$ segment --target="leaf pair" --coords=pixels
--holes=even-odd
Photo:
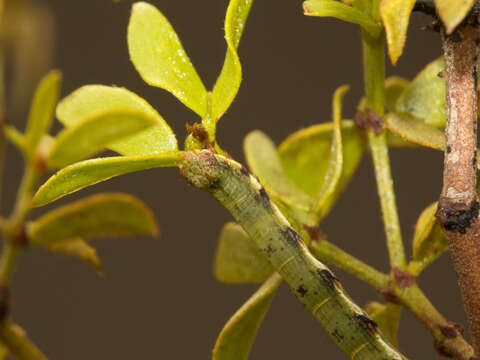
[[[364,149],[361,133],[351,121],[341,121],[341,102],[348,87],[340,87],[334,95],[333,115],[334,121],[326,124],[316,125],[293,134],[280,145],[277,152],[272,142],[266,136],[259,132],[251,133],[245,140],[245,150],[247,161],[253,173],[259,177],[260,181],[274,200],[286,213],[291,215],[293,221],[301,224],[314,225],[328,213],[355,170],[358,164]]]
[[[72,256],[83,260],[91,264],[100,272],[102,271],[101,265],[95,250],[82,239],[111,236],[146,235],[158,235],[158,229],[152,214],[144,203],[131,196],[123,194],[98,194],[53,210],[27,225],[27,237],[29,244],[46,248],[54,252]]]
[[[223,115],[230,105],[238,91],[241,81],[241,67],[237,52],[240,40],[253,0],[232,0],[229,4],[225,21],[225,36],[228,48],[223,68],[210,96],[182,46],[176,33],[166,18],[153,6],[144,2],[134,4],[128,30],[128,43],[131,59],[137,70],[145,81],[150,85],[162,88],[170,92],[203,119],[203,123],[210,135],[214,136],[216,121]]]
[[[381,0],[380,7],[380,13],[386,32],[390,58],[394,65],[403,52],[406,40],[408,27],[410,16],[415,4],[416,0]],[[445,25],[447,34],[452,33],[455,28],[463,21],[475,3],[475,0],[467,0],[463,1],[451,0],[435,0],[435,6],[438,14]]]

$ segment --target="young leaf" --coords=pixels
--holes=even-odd
[[[214,347],[212,360],[245,360],[247,359],[257,331],[273,299],[276,290],[283,280],[276,272],[264,283],[230,319],[222,330]]]
[[[86,243],[86,241],[80,238],[76,238],[70,239],[60,243],[55,243],[45,247],[52,252],[64,255],[73,257],[78,259],[84,261],[90,265],[96,270],[99,275],[103,275],[103,268],[100,260],[95,249]]]
[[[167,90],[183,103],[203,118],[206,114],[207,106],[206,99],[207,91],[185,52],[177,35],[168,21],[157,8],[145,2],[137,2],[133,6],[129,24],[127,37],[130,56],[135,67],[146,83]]]
[[[435,216],[437,208],[437,203],[435,202],[426,208],[421,214],[417,221],[413,242],[413,260],[409,267],[409,268],[416,276],[425,268],[435,260],[448,249],[448,245],[444,236],[442,229]]]
[[[228,7],[225,22],[225,37],[227,44],[227,52],[221,73],[215,84],[212,94],[212,117],[214,121],[222,116],[231,104],[237,93],[241,84],[242,70],[237,50],[253,0],[231,0]]]
[[[42,138],[48,131],[52,123],[56,105],[59,97],[62,77],[59,71],[54,70],[44,77],[41,81],[34,95],[31,107],[25,135],[26,146],[29,152],[34,152],[36,149]]]
[[[445,80],[437,75],[444,69],[444,63],[443,56],[427,65],[416,77],[410,84],[399,98],[397,104],[396,111],[402,113],[408,113],[422,120],[428,124],[439,127],[445,126],[446,122],[445,107],[445,99],[446,95]]]
[[[216,278],[221,282],[228,283],[259,283],[264,281],[273,273],[273,269],[268,261],[241,227],[241,226],[232,222],[225,224],[221,232],[215,258],[215,268],[214,270]]]
[[[103,149],[109,144],[147,128],[156,124],[155,118],[142,112],[137,112],[129,110],[118,109],[118,110],[94,114],[93,116],[77,123],[59,133],[47,159],[48,165],[52,168],[59,168],[83,159]]]
[[[329,161],[327,161],[331,153],[334,123],[324,123],[326,124],[315,125],[297,132],[291,135],[280,145],[278,150],[280,159],[284,170],[297,186],[312,197],[318,198],[327,174],[329,167]],[[353,122],[345,119],[341,124],[343,155],[343,165],[340,178],[331,199],[332,205],[346,186],[351,177],[355,171],[361,159],[364,149],[364,145],[361,133]],[[329,210],[326,207],[324,214]]]
[[[410,15],[415,4],[415,0],[382,0],[380,4],[380,12],[383,23],[385,27],[390,57],[393,64],[395,64],[403,51],[406,39]]]
[[[157,155],[152,155],[131,156],[123,157],[112,157],[92,159],[73,164],[60,170],[43,184],[34,196],[34,206],[37,207],[45,205],[62,197],[82,189],[86,187],[109,179],[113,177],[133,172],[160,167],[169,167],[176,166],[179,161],[179,154],[163,154]]]
[[[61,243],[77,237],[94,237],[140,235],[157,235],[158,231],[153,215],[145,204],[132,196],[124,194],[99,194],[74,202],[51,211],[28,225],[27,234],[30,244],[44,246]]]
[[[384,123],[391,132],[412,143],[428,147],[439,150],[445,150],[445,137],[442,131],[435,127],[426,123],[423,121],[407,114],[389,113],[384,117]]]
[[[405,90],[409,83],[409,81],[401,77],[393,76],[386,79],[385,84],[385,90],[386,106],[389,111],[395,111],[397,101],[400,96]]]
[[[114,87],[99,85],[88,85],[80,88],[72,93],[61,101],[57,108],[57,117],[64,126],[69,127],[98,113],[123,109],[140,112],[152,117],[156,119],[156,125],[108,145],[109,148],[123,155],[131,156],[136,155],[153,154],[173,152],[178,149],[177,141],[174,134],[171,129],[165,121],[150,104],[134,93],[124,88]]]
[[[304,14],[308,16],[331,17],[337,18],[344,21],[354,23],[359,25],[374,37],[378,37],[382,29],[382,26],[374,21],[369,15],[356,8],[334,0],[308,0],[303,3]]]
[[[247,135],[244,141],[244,150],[247,162],[251,170],[260,180],[274,201],[286,207],[295,214],[296,218],[306,218],[313,206],[313,199],[311,198],[296,186],[290,178],[285,174],[280,162],[275,145],[265,134],[259,131],[253,131]]]
[[[335,90],[333,104],[333,123],[332,144],[328,168],[321,188],[317,200],[315,211],[322,218],[329,210],[332,204],[332,199],[341,176],[343,165],[343,151],[341,129],[341,114],[343,98],[349,88],[348,86],[343,86]]]
[[[450,34],[464,19],[475,3],[475,0],[435,0],[435,4],[438,14],[445,25],[448,34]]]
[[[370,303],[365,306],[365,310],[372,318],[378,325],[387,341],[389,341],[394,347],[398,348],[397,336],[401,311],[401,306],[397,304],[392,303],[388,303],[385,305],[374,301]]]

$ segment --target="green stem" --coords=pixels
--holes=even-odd
[[[9,320],[6,320],[0,327],[0,339],[4,345],[8,348],[9,352],[18,360],[48,360],[35,345],[30,341],[26,335],[25,331],[17,325],[13,323]]]
[[[314,258],[308,250],[303,240],[271,201],[263,188],[253,176],[247,174],[239,163],[208,151],[186,152],[180,167],[182,175],[193,185],[210,193],[228,210],[256,244],[265,254],[273,266],[288,284],[297,297],[322,325],[340,349],[353,359],[357,360],[386,359],[403,359],[402,355],[384,341],[375,322],[348,297],[339,282],[325,265]]]
[[[373,161],[382,214],[386,236],[389,255],[391,265],[402,269],[406,269],[406,259],[402,239],[391,173],[386,134],[385,131],[378,135],[368,129],[368,139]],[[367,106],[379,116],[383,116],[385,105],[385,93],[384,89],[385,75],[385,60],[384,37],[382,36],[377,39],[373,38],[367,33],[363,31],[362,34],[364,57],[364,66],[365,84],[367,100]]]
[[[7,241],[5,244],[0,261],[0,286],[9,286],[14,272],[15,270],[18,258],[21,252],[21,248]]]
[[[435,340],[435,344],[440,353],[459,360],[469,360],[474,358],[474,350],[465,340],[455,326],[447,322],[444,318],[430,302],[418,286],[414,285],[403,289],[395,288],[395,294],[400,302],[412,312],[424,325],[431,333]]]
[[[325,240],[311,242],[310,249],[314,256],[320,260],[325,261],[340,268],[345,271],[351,274],[378,290],[386,289],[389,285],[390,277],[387,275],[382,273],[365,263],[344,251],[333,244]]]

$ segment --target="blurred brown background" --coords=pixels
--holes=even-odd
[[[67,202],[94,192],[123,191],[134,194],[152,206],[162,232],[161,239],[139,238],[106,239],[93,242],[102,258],[106,274],[101,279],[85,264],[35,249],[28,251],[21,262],[14,283],[14,318],[52,360],[109,359],[208,359],[221,327],[257,286],[230,286],[217,283],[211,274],[214,251],[220,228],[231,216],[209,196],[187,185],[175,169],[158,169],[124,176],[80,192],[60,202]],[[356,26],[329,19],[303,17],[300,1],[256,0],[239,50],[244,72],[244,81],[236,100],[219,125],[218,137],[223,148],[243,162],[242,139],[251,130],[262,129],[278,143],[293,131],[309,125],[330,120],[332,91],[345,82],[352,85],[344,106],[345,115],[351,118],[363,88],[360,37]],[[37,0],[47,4],[53,12],[57,35],[53,65],[64,72],[63,96],[84,84],[93,83],[124,86],[144,97],[166,118],[182,143],[185,136],[184,123],[197,121],[194,114],[165,91],[144,84],[129,61],[126,44],[126,29],[132,1],[84,0]],[[385,243],[370,159],[366,155],[353,181],[323,225],[329,240],[383,271],[388,271]],[[250,359],[346,359],[286,287],[282,286],[260,330],[252,350]],[[170,19],[205,84],[211,88],[220,70],[226,48],[223,36],[223,19],[227,4],[226,0],[194,1],[152,0],[154,4]],[[420,211],[439,196],[441,184],[442,153],[432,151],[392,150],[391,155],[405,242],[408,251],[415,221]],[[432,301],[449,320],[466,324],[454,273],[448,256],[444,256],[421,276],[419,282]],[[388,66],[388,73],[410,77],[441,53],[438,34],[419,30],[431,19],[414,13],[405,53],[395,68]],[[404,354],[413,359],[438,359],[430,334],[405,310],[400,327],[400,346]],[[20,156],[9,147],[4,209],[10,210],[22,168]],[[341,271],[334,269],[353,298],[361,305],[379,297],[374,291]],[[10,120],[23,129],[26,108],[13,114]],[[43,46],[39,38],[37,46],[40,55]]]

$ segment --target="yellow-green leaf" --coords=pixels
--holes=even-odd
[[[96,270],[99,275],[103,275],[103,268],[100,260],[95,249],[86,243],[86,241],[80,238],[76,238],[72,239],[68,239],[67,241],[46,246],[47,249],[54,253],[73,257],[83,261],[92,266]]]
[[[314,198],[318,198],[327,174],[329,167],[329,158],[331,154],[333,133],[335,128],[331,122],[305,128],[289,136],[279,147],[278,151],[283,168],[286,173],[294,182],[298,187]],[[331,199],[330,206],[334,204],[335,201],[345,188],[356,169],[362,156],[364,149],[364,144],[361,133],[356,125],[351,120],[343,120],[341,124],[343,155],[343,165],[340,178]],[[328,208],[325,208],[324,214],[328,213]]]
[[[396,108],[396,104],[400,95],[404,92],[408,85],[409,81],[401,77],[393,76],[386,79],[385,84],[385,94],[387,109],[390,111],[394,111]]]
[[[227,52],[221,73],[215,84],[212,94],[212,118],[214,122],[226,112],[236,95],[240,86],[242,77],[242,70],[237,50],[245,25],[253,0],[231,0],[228,7],[225,22],[225,37],[227,44]]]
[[[273,142],[265,134],[260,131],[253,131],[247,135],[244,141],[244,150],[247,162],[252,172],[258,177],[260,181],[274,201],[281,207],[286,207],[288,211],[293,213],[296,219],[301,219],[306,223],[310,223],[306,218],[314,204],[312,198],[299,189],[289,177],[285,173],[280,162],[276,148]]]
[[[436,202],[429,206],[422,212],[417,221],[413,241],[413,260],[408,267],[410,271],[417,275],[425,268],[434,261],[449,248],[440,225],[435,216],[436,211],[438,206]]]
[[[153,215],[146,205],[139,200],[129,195],[112,193],[113,194],[100,194],[89,197],[58,208],[51,211],[29,224],[27,230],[27,238],[32,245],[47,246],[64,242],[77,237],[94,237],[140,235],[157,235],[158,231]]]
[[[375,22],[370,16],[358,9],[335,0],[308,0],[303,3],[304,14],[308,16],[329,17],[333,17],[348,22],[354,23],[359,25],[374,37],[378,37],[381,32],[382,28],[381,24]]]
[[[133,5],[127,35],[129,52],[131,60],[145,82],[150,85],[162,88],[170,92],[188,107],[202,117],[206,114],[207,105],[206,100],[207,92],[203,84],[181,44],[180,40],[169,22],[157,8],[145,2],[138,2]]]
[[[59,71],[54,70],[44,77],[38,86],[33,98],[26,130],[25,137],[26,146],[29,152],[31,153],[35,151],[43,136],[49,131],[53,118],[60,93],[61,83],[62,77]]]
[[[333,107],[333,122],[332,145],[329,158],[329,165],[323,182],[318,195],[315,211],[321,218],[326,214],[331,207],[337,185],[340,179],[343,167],[343,151],[341,129],[342,104],[344,95],[345,95],[349,88],[348,86],[341,86],[334,92]]]
[[[439,150],[445,150],[445,137],[443,132],[434,126],[430,125],[419,119],[405,113],[401,114],[395,113],[388,113],[384,118],[384,123],[388,130],[409,142]]]
[[[76,123],[59,133],[47,159],[49,167],[54,168],[59,168],[80,160],[82,160],[102,150],[108,145],[114,142],[143,130],[156,124],[156,119],[150,115],[137,111],[118,109],[118,110],[96,113],[90,117]]]
[[[390,57],[393,64],[395,64],[403,51],[406,39],[410,15],[415,4],[415,0],[382,0],[380,4],[380,12],[383,23],[385,27]]]
[[[422,120],[428,124],[440,127],[446,125],[445,104],[446,91],[445,80],[437,75],[444,70],[444,63],[443,56],[430,63],[422,70],[410,84],[399,98],[397,104],[396,111],[402,113],[408,113]]]
[[[386,305],[376,302],[371,302],[365,306],[365,310],[370,316],[378,325],[382,332],[382,335],[394,346],[398,348],[397,336],[401,311],[401,305],[396,304],[392,303],[387,303]]]
[[[474,0],[435,0],[435,5],[439,16],[445,25],[448,35],[462,22],[473,6],[476,1]]]
[[[212,360],[245,360],[247,359],[257,331],[273,299],[276,290],[283,280],[276,272],[264,283],[230,319],[222,330],[217,340],[213,353]]]
[[[39,189],[34,197],[34,207],[43,206],[62,197],[87,187],[120,175],[143,170],[160,167],[169,167],[176,166],[179,162],[179,154],[173,153],[171,154],[148,155],[117,157],[111,157],[92,159],[76,163],[62,169],[46,181]]]
[[[216,253],[214,270],[216,278],[221,282],[228,283],[260,283],[266,280],[273,272],[273,268],[263,254],[240,226],[241,225],[232,222],[225,224],[221,232]]]
[[[149,128],[109,145],[109,148],[123,155],[133,155],[156,154],[176,151],[178,148],[176,137],[169,126],[153,107],[146,101],[134,93],[124,88],[99,85],[88,85],[80,88],[72,93],[61,101],[57,108],[57,118],[67,127],[101,112],[123,109],[145,113],[148,116],[155,118],[156,124]]]

